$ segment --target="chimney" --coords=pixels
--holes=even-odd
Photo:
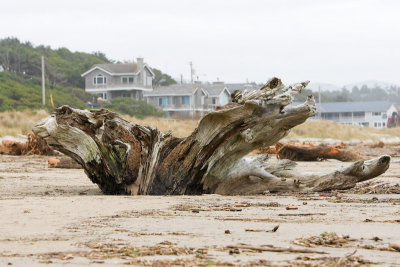
[[[142,58],[137,58],[137,62],[138,68],[140,71],[143,70],[144,64],[144,59]]]

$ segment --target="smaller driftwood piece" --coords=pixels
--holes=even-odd
[[[83,167],[73,159],[69,157],[65,157],[65,156],[63,157],[53,158],[49,158],[48,161],[48,166],[51,168],[57,168],[76,169],[80,169]]]
[[[28,133],[27,137],[27,141],[24,143],[19,141],[13,140],[9,140],[5,139],[0,142],[0,154],[13,155],[13,156],[26,155],[55,155],[58,153],[47,145],[46,141],[42,138],[38,136],[33,133]]]
[[[311,95],[304,104],[297,106],[290,106],[294,96],[307,86],[308,82],[302,82],[284,87],[279,78],[272,78],[260,89],[249,92],[235,91],[232,95],[232,103],[206,114],[199,122],[198,127],[187,138],[177,138],[168,133],[163,133],[152,127],[138,125],[127,121],[116,114],[105,109],[95,110],[78,110],[65,106],[58,108],[54,114],[38,123],[32,130],[44,139],[51,147],[75,159],[84,169],[89,178],[106,194],[137,194],[168,195],[213,193],[229,195],[238,194],[257,194],[265,191],[276,192],[299,191],[320,191],[350,188],[358,182],[370,179],[384,173],[389,165],[390,157],[384,156],[368,161],[358,161],[346,168],[329,174],[303,174],[295,171],[293,162],[281,161],[275,164],[259,157],[252,160],[243,158],[255,149],[273,145],[288,134],[291,129],[316,113],[315,101]]]
[[[346,162],[358,160],[363,159],[359,153],[346,149],[344,144],[337,145],[317,144],[319,145],[311,144],[307,144],[289,143],[283,144],[278,142],[275,146],[277,157],[280,159],[288,159],[296,161],[318,161],[328,159],[335,159]]]

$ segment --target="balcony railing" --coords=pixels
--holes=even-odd
[[[135,84],[115,84],[95,85],[90,85],[85,88],[87,90],[92,90],[94,91],[99,90],[97,91],[104,90],[104,91],[111,90],[132,90],[136,89],[138,90],[143,89],[147,89],[151,90],[152,88],[152,86],[151,85],[147,85],[139,84],[133,83]]]

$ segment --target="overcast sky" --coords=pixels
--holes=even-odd
[[[304,0],[280,1],[230,0],[223,1],[213,0],[159,0],[94,0],[0,0],[0,38],[12,36],[24,41],[31,41],[34,45],[45,44],[53,48],[66,47],[74,51],[94,52],[101,51],[113,60],[130,60],[140,56],[150,65],[177,77],[182,73],[185,79],[190,79],[189,61],[192,61],[200,80],[235,82],[255,81],[263,82],[272,76],[279,76],[287,82],[303,80],[331,83],[339,85],[366,80],[378,80],[400,84],[400,1],[378,0],[320,0],[310,1]]]

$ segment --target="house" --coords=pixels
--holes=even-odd
[[[230,92],[223,82],[216,82],[212,84],[203,84],[200,82],[196,82],[193,84],[178,84],[156,88],[152,91],[145,92],[144,95],[146,102],[166,112],[170,116],[176,115],[184,117],[195,114],[199,114],[201,115],[214,109],[218,106],[222,106],[230,102]]]
[[[319,119],[319,114],[322,115],[320,119],[333,121],[345,124],[378,128],[387,127],[388,118],[394,113],[398,114],[399,110],[396,104],[392,102],[382,101],[370,101],[366,102],[333,102],[317,104],[317,115],[312,119]]]
[[[196,84],[176,84],[171,86],[160,87],[156,88],[151,91],[144,92],[144,97],[148,104],[150,104],[166,112],[170,116],[175,115],[184,116],[188,116],[193,113],[198,113],[202,114],[208,110],[205,103],[205,98],[207,97],[207,93],[200,87]]]
[[[231,102],[231,98],[230,96],[232,91],[230,91],[226,85],[222,82],[214,82],[213,84],[209,85],[210,84],[202,85],[202,87],[207,94],[205,101],[208,109],[210,110],[214,109],[218,106],[223,106]]]
[[[150,91],[153,89],[152,83],[155,76],[152,70],[143,60],[143,58],[137,58],[136,63],[112,64],[96,64],[80,76],[85,77],[85,91],[99,95],[104,100],[108,101],[117,97],[130,97],[139,100],[143,100],[143,92]]]

